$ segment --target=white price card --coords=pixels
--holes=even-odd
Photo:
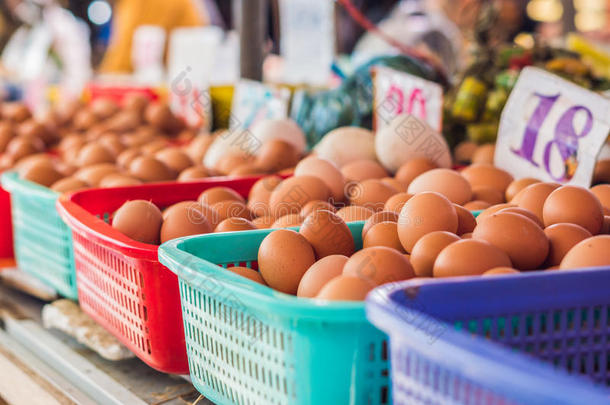
[[[235,89],[232,102],[231,115],[229,119],[229,130],[242,129],[248,129],[258,122],[265,119],[281,119],[287,117],[290,97],[290,89],[267,85],[259,82],[246,79],[241,79],[236,86]]]
[[[437,132],[441,132],[442,126],[443,88],[439,84],[410,74],[385,67],[373,67],[374,109],[374,124],[377,131],[385,127],[397,116],[404,113],[410,114],[424,121]]]
[[[610,128],[610,101],[602,96],[540,69],[527,66],[521,73],[502,113],[496,145],[494,160],[495,165],[509,172],[517,178],[532,177],[542,180],[588,187],[591,181],[597,156],[608,135]]]
[[[155,85],[159,84],[163,79],[164,72],[163,67],[163,60],[166,38],[166,33],[164,28],[154,25],[142,25],[137,27],[133,35],[132,48],[132,61],[134,73],[134,77],[141,83],[147,83]]]

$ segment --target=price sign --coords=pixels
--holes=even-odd
[[[589,187],[597,156],[608,135],[610,128],[610,100],[547,72],[533,67],[527,67],[522,71],[502,113],[494,159],[495,165],[513,174],[516,178],[525,177],[534,177],[543,180]]]
[[[243,79],[238,82],[234,92],[232,104],[231,115],[229,121],[229,129],[248,129],[261,120],[268,119],[280,119],[287,118],[290,95],[290,90],[286,88],[280,88],[271,86],[252,80]]]
[[[163,68],[163,57],[166,39],[166,32],[162,27],[153,25],[141,25],[135,31],[133,35],[132,50],[132,60],[135,78],[142,83],[148,83],[156,85],[162,81],[164,75]]]
[[[413,115],[429,124],[431,128],[438,132],[441,132],[442,122],[443,88],[438,84],[407,73],[398,71],[385,67],[375,67],[373,71],[374,85],[374,122],[376,130],[384,128],[398,115],[404,113]]]

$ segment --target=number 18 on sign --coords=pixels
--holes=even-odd
[[[499,129],[494,160],[495,165],[508,171],[517,178],[532,177],[545,181],[573,184],[588,187],[590,184],[597,156],[608,135],[610,128],[610,100],[547,72],[533,67],[527,67],[522,71],[503,111]]]

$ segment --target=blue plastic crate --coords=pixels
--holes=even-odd
[[[431,280],[416,280],[386,285],[374,290],[367,298],[367,318],[390,336],[390,345],[393,404],[571,404],[610,404],[610,309],[610,269],[592,269],[575,271],[538,272],[509,276]]]

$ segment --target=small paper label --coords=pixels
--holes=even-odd
[[[229,122],[229,130],[242,129],[248,129],[258,122],[265,119],[282,119],[287,117],[290,97],[290,90],[286,88],[273,87],[256,81],[243,79],[238,82],[233,95],[231,114]]]
[[[528,67],[522,71],[502,113],[495,153],[495,165],[513,174],[516,178],[533,177],[541,180],[589,187],[591,181],[597,156],[608,135],[610,128],[610,100],[538,68]]]
[[[374,79],[374,122],[376,131],[386,127],[396,116],[403,113],[410,114],[425,121],[434,130],[440,133],[442,126],[443,88],[438,84],[410,74],[385,67],[375,67],[373,71]]]

